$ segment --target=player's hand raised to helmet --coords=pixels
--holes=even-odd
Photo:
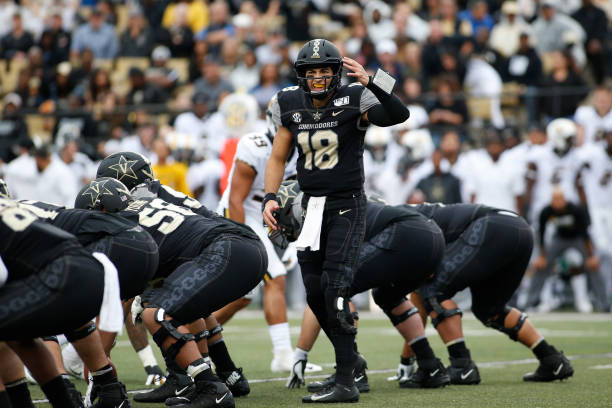
[[[344,67],[353,72],[348,72],[346,76],[353,77],[363,85],[366,87],[369,81],[369,76],[367,72],[363,66],[358,62],[352,59],[347,57],[343,57],[343,63]]]

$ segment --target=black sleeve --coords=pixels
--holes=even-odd
[[[576,224],[575,226],[577,235],[586,239],[590,239],[588,231],[589,221],[589,217],[587,211],[583,207],[577,206],[575,208],[575,214]]]
[[[539,218],[539,240],[540,248],[544,248],[544,239],[546,226],[547,222],[550,217],[552,211],[549,205],[541,211]]]
[[[381,103],[373,106],[367,111],[369,122],[375,125],[383,127],[390,126],[401,123],[408,119],[410,113],[407,108],[397,96],[393,94],[389,95],[381,91],[376,91],[372,89],[372,91]]]

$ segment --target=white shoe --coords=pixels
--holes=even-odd
[[[62,357],[67,373],[79,379],[84,380],[84,366],[83,362],[72,345],[73,344],[69,344],[62,349]]]
[[[322,366],[307,362],[305,369],[305,373],[309,373],[320,372],[323,370]]]
[[[270,368],[271,372],[290,372],[293,367],[293,351],[290,349],[282,349],[274,351],[274,357],[271,363]]]

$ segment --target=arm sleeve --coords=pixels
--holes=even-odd
[[[539,243],[541,248],[544,248],[544,240],[546,225],[549,218],[550,211],[550,207],[545,207],[540,214],[539,219]]]
[[[376,95],[369,89],[365,89],[362,94],[360,108],[363,112],[367,111],[368,115],[368,121],[373,124],[379,126],[390,126],[404,122],[410,115],[409,111],[406,106],[402,103],[398,97],[393,94],[388,95],[381,91]],[[373,103],[372,98],[378,101],[378,103]]]

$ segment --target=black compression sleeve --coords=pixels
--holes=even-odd
[[[409,118],[410,112],[398,97],[393,94],[387,94],[375,85],[368,85],[368,89],[371,90],[381,103],[373,106],[367,111],[368,115],[368,121],[373,124],[379,126],[389,126],[402,123]]]

